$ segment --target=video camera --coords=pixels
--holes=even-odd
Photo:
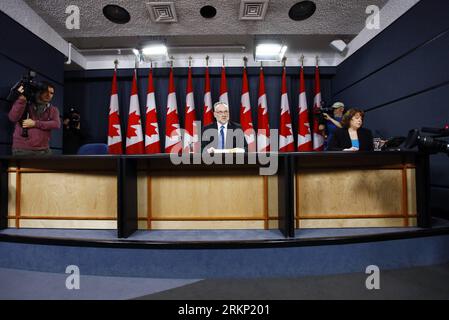
[[[449,141],[442,140],[436,139],[438,138],[449,137],[449,126],[447,125],[443,128],[430,128],[424,127],[420,129],[422,130],[416,129],[410,130],[408,135],[404,142],[404,149],[411,149],[417,146],[418,150],[430,154],[435,154],[439,152],[446,153],[449,157]],[[429,133],[433,135],[423,135],[423,133]]]
[[[68,125],[69,128],[74,129],[79,129],[80,119],[80,114],[76,109],[72,107],[69,111],[65,116],[64,118],[69,120]]]
[[[48,89],[48,85],[41,82],[35,80],[36,74],[35,72],[30,70],[28,74],[22,77],[23,78],[12,87],[6,101],[15,102],[21,95],[25,96],[28,102],[36,102],[35,100],[37,93],[44,91]],[[23,87],[23,92],[19,91],[20,87]]]
[[[333,115],[334,109],[331,107],[326,107],[325,108],[324,103],[322,100],[321,105],[319,108],[313,108],[313,115],[319,118],[318,119],[319,124],[326,124],[326,120],[324,116],[324,112],[325,113],[332,117]]]

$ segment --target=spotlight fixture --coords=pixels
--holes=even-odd
[[[129,22],[130,20],[130,15],[128,11],[122,7],[121,7],[117,5],[106,5],[103,9],[103,13],[106,18],[112,22],[118,24],[125,24]]]
[[[286,52],[287,48],[285,45],[277,43],[271,43],[267,42],[265,43],[261,43],[257,45],[255,50],[254,59],[256,62],[265,61],[276,61],[280,62],[283,58]]]
[[[347,48],[347,44],[342,40],[335,40],[330,43],[330,47],[339,52],[340,53],[344,53],[344,52]]]

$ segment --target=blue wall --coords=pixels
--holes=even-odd
[[[405,136],[410,129],[425,127],[442,127],[449,122],[449,21],[448,17],[449,1],[435,0],[422,0],[403,16],[340,65],[337,69],[337,73],[332,83],[333,95],[335,99],[344,101],[347,105],[361,108],[367,111],[366,126],[377,131],[376,133],[385,137]],[[432,207],[449,211],[449,158],[445,155],[440,154],[431,157]]]
[[[0,83],[0,154],[9,154],[12,142],[12,135],[14,124],[10,122],[7,116],[10,108],[10,104],[5,99],[8,94],[11,87],[20,80],[23,75],[27,74],[30,69],[36,71],[37,75],[37,80],[45,80],[54,84],[56,92],[53,102],[61,111],[63,104],[64,80],[64,55],[36,36],[2,12],[0,10],[0,25],[1,35],[0,58],[0,68],[1,72]],[[53,130],[51,142],[51,147],[55,153],[61,152],[62,144],[62,130]]]
[[[74,71],[65,73],[65,108],[76,107],[81,113],[81,127],[88,136],[89,142],[106,142],[110,94],[113,70]],[[265,83],[271,128],[278,128],[280,115],[281,79],[282,67],[264,67]],[[155,90],[159,124],[161,137],[165,137],[165,118],[168,89],[169,68],[159,68],[154,70]],[[230,67],[226,69],[229,100],[230,104],[231,120],[239,122],[239,115],[242,81],[242,68]],[[119,69],[118,74],[119,101],[123,134],[126,134],[126,127],[133,70],[129,69]],[[287,85],[294,129],[296,129],[299,86],[299,68],[288,67],[287,72]],[[174,68],[174,77],[179,118],[182,126],[184,114],[187,77],[188,68]],[[205,68],[192,68],[195,105],[198,119],[202,119],[204,95],[204,78]],[[248,77],[253,120],[254,125],[257,126],[257,106],[260,68],[251,66],[248,70]],[[331,81],[335,73],[336,67],[320,68],[321,76],[321,88],[324,101],[331,104]],[[141,115],[145,113],[146,95],[149,69],[138,69],[138,84]],[[221,68],[210,67],[212,102],[217,102],[219,97]],[[309,109],[313,107],[314,74],[315,68],[305,68],[305,74]]]

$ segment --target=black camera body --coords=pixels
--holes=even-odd
[[[10,102],[15,102],[21,95],[25,96],[28,102],[36,103],[35,99],[37,94],[48,89],[47,85],[41,82],[35,80],[36,74],[34,71],[30,71],[27,75],[23,76],[21,80],[14,85],[11,89],[7,99]],[[20,87],[24,88],[23,89],[23,93],[19,91]]]
[[[313,111],[313,115],[318,118],[319,125],[320,124],[326,124],[326,120],[324,116],[324,113],[326,113],[331,116],[333,116],[333,111],[335,110],[331,107],[325,107],[321,106],[320,108],[314,108]]]
[[[78,111],[74,108],[70,108],[69,112],[66,114],[64,118],[69,120],[68,123],[67,127],[70,129],[79,129],[80,123],[80,115]]]
[[[424,152],[430,154],[435,154],[440,152],[445,153],[449,156],[449,141],[441,140],[436,138],[449,137],[449,127],[445,126],[447,127],[441,128],[422,128],[421,130],[417,129],[410,130],[410,131],[404,143],[404,149],[411,149],[417,146],[419,151]],[[422,133],[429,133],[433,135],[425,135]]]
[[[44,83],[35,80],[36,74],[35,72],[30,70],[28,74],[22,77],[11,89],[9,94],[6,99],[8,102],[13,103],[18,100],[21,95],[25,96],[27,100],[27,105],[25,110],[22,116],[20,124],[24,119],[28,118],[29,110],[29,105],[32,103],[36,103],[36,97],[38,93],[48,90],[48,85]],[[28,128],[22,128],[22,137],[28,138]],[[22,88],[22,91],[19,89]]]

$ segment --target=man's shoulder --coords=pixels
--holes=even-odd
[[[213,129],[217,129],[217,124],[218,123],[214,122],[213,123],[203,127],[203,130]]]
[[[240,124],[235,122],[229,121],[228,126],[228,128],[233,129],[240,129],[242,128]]]

